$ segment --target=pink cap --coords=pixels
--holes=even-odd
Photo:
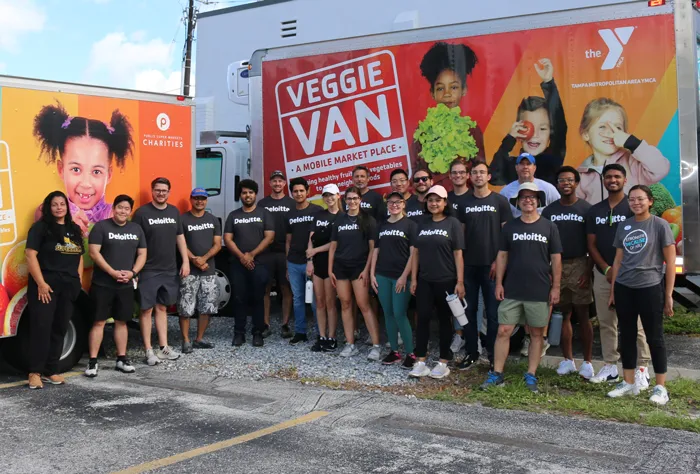
[[[444,199],[448,199],[448,194],[444,187],[440,185],[435,185],[430,188],[426,194],[426,197],[430,195],[431,194],[435,194]]]

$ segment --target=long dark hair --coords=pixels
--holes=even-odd
[[[51,204],[53,199],[57,197],[64,199],[67,208],[67,212],[64,218],[68,236],[72,243],[84,250],[82,243],[82,233],[80,228],[72,219],[67,196],[61,191],[56,190],[50,193],[46,196],[42,204],[42,212],[40,220],[46,224],[47,228],[47,234],[51,235],[61,243],[63,236],[59,230],[59,225],[56,220],[51,211]]]
[[[359,188],[355,186],[351,186],[346,189],[345,193],[346,203],[348,193],[355,193],[360,199],[359,206],[358,221],[358,225],[362,233],[364,238],[369,238],[370,228],[370,217],[368,213],[362,209],[361,204],[362,198],[362,194]]]

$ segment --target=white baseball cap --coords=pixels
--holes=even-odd
[[[336,184],[328,184],[324,186],[322,191],[322,195],[327,194],[327,193],[337,195],[335,194],[340,194],[340,190]]]

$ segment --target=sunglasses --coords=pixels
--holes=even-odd
[[[207,200],[207,197],[201,196],[192,196],[191,198],[196,201],[203,201]]]
[[[414,183],[418,183],[421,182],[426,183],[430,178],[429,176],[425,176],[423,177],[414,177],[413,180]]]

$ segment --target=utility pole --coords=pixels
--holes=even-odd
[[[184,61],[183,95],[188,96],[190,95],[190,87],[192,56],[192,44],[194,39],[194,35],[196,19],[196,14],[194,6],[194,0],[189,0],[187,24],[187,33],[185,42]]]

